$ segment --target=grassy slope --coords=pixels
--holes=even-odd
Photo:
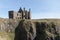
[[[0,32],[0,40],[14,40],[14,34],[12,33]]]
[[[32,19],[33,22],[47,22],[48,23],[53,22],[58,26],[60,26],[60,19]]]

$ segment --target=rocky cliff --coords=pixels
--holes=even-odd
[[[4,34],[9,36],[5,36],[11,38],[9,37],[13,38],[10,40],[60,40],[60,19],[40,19],[36,20],[38,19],[26,20],[20,20],[6,19],[0,18],[0,32],[2,32],[2,35],[4,31],[6,34]],[[15,38],[14,36],[15,33]],[[2,36],[4,36],[3,34]]]
[[[60,27],[56,27],[58,26],[53,22],[48,23],[46,22],[33,22],[30,20],[22,20],[18,23],[20,24],[16,27],[15,32],[15,39],[13,40],[60,40],[60,35],[59,37],[60,33],[59,32],[60,30],[58,28]]]

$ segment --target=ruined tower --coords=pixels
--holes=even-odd
[[[19,8],[18,12],[13,11],[9,11],[9,19],[19,19],[17,20],[24,19],[31,19],[31,13],[29,8],[29,11],[25,10],[25,7],[23,10],[20,6],[20,10]]]
[[[17,14],[17,19],[22,19],[22,15],[23,11],[21,7],[20,8]]]
[[[31,19],[31,10],[29,9],[28,15],[28,19]]]
[[[9,11],[9,19],[16,19],[17,14],[15,14],[17,13],[13,11]]]

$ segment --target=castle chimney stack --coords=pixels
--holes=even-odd
[[[28,19],[31,19],[31,13],[30,15],[31,9],[29,9],[28,15]]]
[[[25,6],[24,8],[24,13],[25,11]]]
[[[29,9],[29,12],[31,12],[31,9]]]

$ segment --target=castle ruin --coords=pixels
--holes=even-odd
[[[19,19],[17,20],[22,19],[31,19],[31,17],[30,8],[29,11],[25,10],[25,7],[23,10],[20,6],[20,8],[18,12],[12,11],[7,12],[9,13],[9,19]]]

